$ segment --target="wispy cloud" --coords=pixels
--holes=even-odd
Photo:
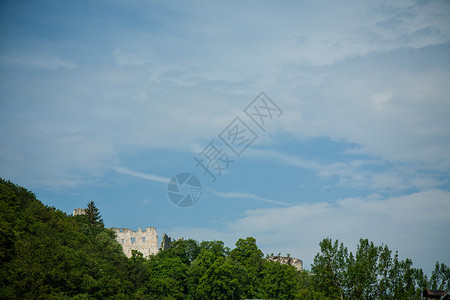
[[[339,177],[339,185],[346,187],[367,189],[365,188],[381,191],[399,191],[414,188],[433,188],[448,184],[447,180],[440,179],[440,174],[432,174],[399,164],[390,164],[380,159],[354,159],[350,154],[345,160],[326,163],[279,151],[263,149],[249,149],[246,154],[250,156],[268,160],[272,163],[278,163],[302,169],[306,169],[315,172],[317,176],[324,178],[325,177]]]
[[[225,193],[217,191],[218,190],[209,189],[212,193],[220,197],[225,198],[245,199],[249,199],[263,202],[285,206],[292,206],[292,204],[287,203],[279,201],[269,199],[258,196],[250,193],[234,192],[227,192]]]
[[[170,179],[166,177],[156,175],[133,171],[125,167],[112,167],[112,169],[118,173],[131,176],[133,177],[160,183],[168,184],[170,181]]]

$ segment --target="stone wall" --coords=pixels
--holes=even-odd
[[[162,250],[166,250],[170,248],[171,238],[164,233],[163,235],[161,248]]]
[[[298,271],[302,271],[302,261],[299,259],[291,257],[273,256],[266,258],[268,260],[278,262],[282,264],[286,264],[294,266]]]
[[[81,208],[75,208],[73,211],[73,216],[79,215],[83,215],[86,214],[85,209]]]
[[[142,253],[145,258],[158,253],[158,239],[156,229],[153,227],[147,227],[144,231],[140,227],[137,231],[133,231],[127,228],[110,228],[115,232],[117,236],[117,240],[122,246],[124,252],[127,257],[133,256],[131,250],[136,250]]]

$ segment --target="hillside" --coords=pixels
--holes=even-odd
[[[9,181],[0,179],[0,253],[1,257],[0,280],[0,299],[7,299],[196,299],[200,298],[213,299],[227,299],[233,297],[264,295],[286,299],[292,298],[299,287],[300,274],[293,267],[265,261],[253,238],[248,238],[237,243],[237,247],[231,251],[220,241],[205,242],[199,243],[192,240],[182,240],[172,243],[171,248],[146,261],[138,252],[129,260],[123,253],[121,247],[115,240],[113,232],[100,226],[91,226],[85,216],[71,216],[53,207],[46,206],[38,200],[32,192]]]
[[[88,295],[95,298],[107,298],[116,295],[128,295],[133,288],[133,283],[128,280],[131,269],[128,261],[115,241],[112,232],[104,228],[89,226],[87,220],[82,217],[72,217],[57,209],[43,205],[33,193],[8,181],[0,180],[0,249],[2,265],[0,270],[1,286],[0,298],[16,299],[33,298],[39,297],[44,298],[53,297],[57,298],[72,297],[79,299],[87,298]]]
[[[402,261],[385,246],[376,246],[367,240],[361,239],[355,255],[337,241],[326,238],[319,244],[321,252],[316,255],[311,269],[314,273],[299,271],[294,267],[265,259],[254,238],[250,237],[238,240],[234,249],[229,249],[220,241],[204,241],[200,243],[191,239],[174,241],[169,248],[146,260],[141,253],[134,251],[131,259],[125,256],[112,231],[103,227],[101,217],[92,201],[88,205],[94,212],[90,215],[70,216],[55,208],[46,206],[37,199],[33,193],[9,181],[0,179],[0,299],[247,299],[251,298],[284,299],[421,299],[422,289],[449,289],[450,269],[443,264],[436,263],[436,268],[429,280],[422,270],[413,268],[411,260]]]

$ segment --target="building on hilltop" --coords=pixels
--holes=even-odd
[[[132,255],[132,250],[136,250],[143,254],[146,258],[150,256],[158,253],[158,239],[156,229],[153,227],[147,227],[144,231],[140,227],[137,231],[133,231],[127,228],[110,228],[115,232],[117,236],[117,240],[122,246],[124,252],[126,256],[130,258]]]
[[[81,208],[75,208],[73,211],[73,216],[80,215],[82,215],[86,214],[86,213],[85,209]]]
[[[171,237],[167,236],[164,232],[161,245],[161,250],[166,250],[170,248],[171,241]]]
[[[266,258],[267,260],[272,261],[278,262],[281,264],[285,264],[294,266],[298,271],[302,271],[302,261],[299,259],[291,257],[273,256],[271,256]]]
[[[146,229],[139,228],[138,231],[134,231],[127,228],[109,228],[116,233],[116,240],[122,247],[124,253],[129,259],[132,255],[132,250],[136,250],[143,254],[143,256],[147,258],[159,252],[158,243],[158,239],[157,232],[155,227],[146,227]],[[169,248],[171,242],[171,238],[164,234],[162,243],[161,250],[165,250]],[[73,216],[82,215],[86,215],[86,209],[80,208],[74,208],[73,211]]]

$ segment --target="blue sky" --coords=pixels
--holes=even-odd
[[[69,213],[93,199],[100,209],[107,226],[131,228],[155,226],[159,234],[203,240],[221,239],[231,248],[240,237],[254,236],[264,253],[290,254],[303,260],[306,268],[310,266],[323,238],[339,239],[353,250],[361,237],[386,245],[430,273],[436,259],[450,266],[450,96],[450,3],[446,1],[288,1],[281,3],[273,1],[191,1],[38,1],[1,1],[0,8],[0,175],[34,191],[41,201]],[[192,173],[202,181],[203,195],[195,206],[181,209],[170,202],[167,195],[167,181],[182,171]],[[193,160],[212,140],[235,161],[213,184]],[[219,135],[238,116],[257,134],[258,138],[238,157],[220,143]],[[263,131],[245,115],[244,109],[263,90],[283,112],[281,116],[274,116]]]

